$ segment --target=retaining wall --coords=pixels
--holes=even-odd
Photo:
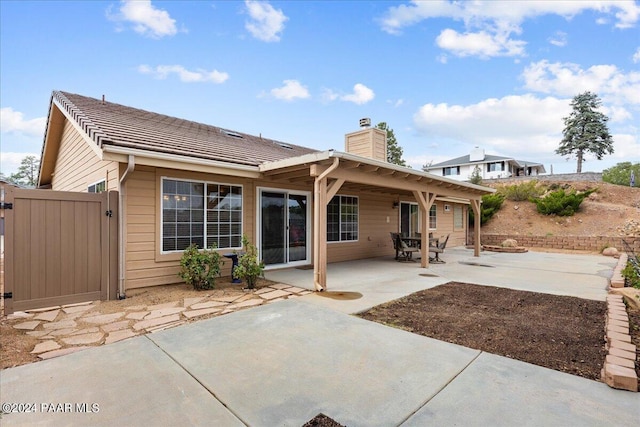
[[[495,234],[481,233],[481,244],[486,245],[499,245],[506,239],[513,239],[517,241],[519,246],[558,249],[577,250],[593,252],[600,252],[606,247],[615,247],[619,252],[624,252],[624,248],[622,242],[623,238],[631,247],[636,253],[640,253],[640,237],[636,236],[632,237],[606,236],[538,236],[507,234]],[[473,244],[473,234],[470,237],[470,244]]]

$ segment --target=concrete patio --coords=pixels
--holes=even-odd
[[[532,253],[524,254],[486,254],[474,259],[468,250],[455,248],[445,252],[446,263],[422,270],[417,263],[398,263],[392,258],[330,264],[328,279],[329,294],[312,294],[249,309],[0,372],[1,402],[35,403],[36,412],[2,414],[1,425],[201,425],[300,426],[320,412],[348,426],[497,425],[525,425],[636,426],[640,421],[640,395],[613,389],[602,383],[405,332],[348,315],[413,292],[453,280],[601,299],[605,300],[607,278],[615,261],[601,256]],[[310,289],[313,271],[292,269],[268,272],[267,278]],[[50,404],[98,404],[99,411],[50,411]]]

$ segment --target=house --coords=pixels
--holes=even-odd
[[[465,181],[469,180],[477,167],[480,175],[483,179],[505,178],[505,177],[530,175],[533,176],[546,173],[544,166],[537,162],[518,160],[508,157],[490,155],[486,155],[484,150],[476,146],[470,154],[426,167],[426,171],[435,175],[451,178],[456,180]]]
[[[451,233],[450,245],[465,244],[467,229],[467,214],[470,206],[477,214],[482,196],[494,191],[485,187],[459,182],[386,162],[386,135],[384,131],[367,127],[345,135],[345,152],[315,150],[266,138],[146,111],[80,95],[54,91],[51,98],[41,161],[39,187],[55,190],[81,192],[118,191],[120,250],[118,296],[123,298],[127,290],[180,282],[177,275],[182,251],[192,243],[208,247],[215,244],[223,254],[241,249],[241,235],[246,235],[256,246],[267,269],[313,265],[315,289],[326,289],[326,264],[330,262],[385,256],[394,252],[389,232],[411,233],[429,230],[438,236]],[[480,226],[475,224],[475,255],[479,256]],[[427,249],[422,250],[421,267],[428,267]],[[423,248],[428,246],[427,233],[422,233]],[[225,273],[230,274],[228,262]]]

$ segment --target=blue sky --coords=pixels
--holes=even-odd
[[[152,111],[323,150],[344,150],[344,134],[358,129],[358,119],[369,116],[374,124],[385,120],[394,131],[408,163],[415,168],[467,154],[477,145],[489,153],[542,163],[555,173],[575,171],[575,160],[555,155],[572,97],[589,89],[601,97],[616,151],[599,162],[588,155],[583,171],[599,171],[622,161],[640,161],[640,1],[492,1],[460,2],[438,1],[403,2],[365,1],[77,1],[1,1],[0,6],[0,173],[14,173],[24,155],[40,155],[51,91],[62,90]]]

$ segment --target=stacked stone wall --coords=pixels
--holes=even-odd
[[[621,237],[611,236],[540,236],[526,235],[504,234],[495,234],[481,233],[481,244],[486,245],[500,245],[505,239],[512,239],[516,240],[519,246],[569,250],[576,250],[590,252],[600,252],[607,247],[614,247],[621,252],[625,252]],[[640,254],[640,237],[624,237],[624,240],[629,244],[636,254]],[[473,244],[473,235],[470,235],[471,240],[470,244]]]

